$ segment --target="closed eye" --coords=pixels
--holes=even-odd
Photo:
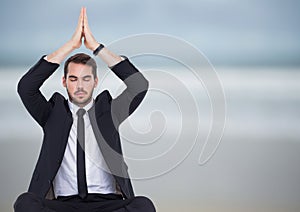
[[[84,79],[82,80],[86,81],[90,81],[91,80],[91,76],[86,76],[82,78]]]
[[[73,76],[69,76],[69,80],[72,82],[73,82],[77,81],[77,77]]]

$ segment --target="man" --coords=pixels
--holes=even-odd
[[[41,151],[27,192],[20,195],[14,205],[15,212],[29,212],[54,211],[58,212],[87,211],[101,212],[112,211],[118,212],[135,211],[151,212],[155,211],[153,203],[147,197],[135,197],[131,183],[123,157],[118,129],[119,125],[136,109],[143,99],[148,88],[148,82],[138,70],[127,59],[116,55],[95,40],[89,27],[85,8],[81,8],[78,24],[75,33],[69,41],[53,53],[43,57],[23,76],[18,85],[18,92],[27,110],[43,129],[44,135]],[[68,93],[68,101],[60,93],[54,93],[52,97],[47,101],[40,91],[40,88],[46,79],[58,68],[60,63],[74,50],[81,46],[83,40],[87,48],[102,59],[120,79],[124,81],[127,87],[117,98],[113,99],[107,90],[102,92],[94,100],[92,96],[94,89],[98,83],[96,62],[89,56],[83,53],[72,56],[65,62],[63,78],[62,82]]]

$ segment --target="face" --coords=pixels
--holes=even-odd
[[[87,65],[70,62],[68,66],[68,72],[66,77],[67,78],[63,77],[63,86],[66,87],[71,102],[80,107],[84,107],[86,105],[92,100],[92,96],[94,89],[97,85],[98,81],[98,78],[94,78],[94,76],[92,72],[92,67]]]

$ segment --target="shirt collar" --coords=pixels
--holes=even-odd
[[[76,113],[80,107],[76,105],[73,103],[68,99],[68,103],[70,110],[72,113],[72,114],[76,114]],[[92,108],[92,107],[94,103],[94,99],[93,99],[89,102],[91,103],[89,103],[85,106],[82,108],[85,109],[87,111]]]

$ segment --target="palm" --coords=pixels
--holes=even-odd
[[[74,48],[78,48],[80,47],[82,43],[83,33],[83,24],[84,12],[84,8],[82,8],[80,14],[78,21],[78,23],[75,31],[71,39],[72,45]]]
[[[89,27],[86,11],[85,7],[84,10],[84,16],[83,23],[84,27],[83,30],[84,44],[86,47],[87,48],[91,50],[95,50],[95,48],[97,48],[99,44],[98,43],[92,34],[92,33]]]

